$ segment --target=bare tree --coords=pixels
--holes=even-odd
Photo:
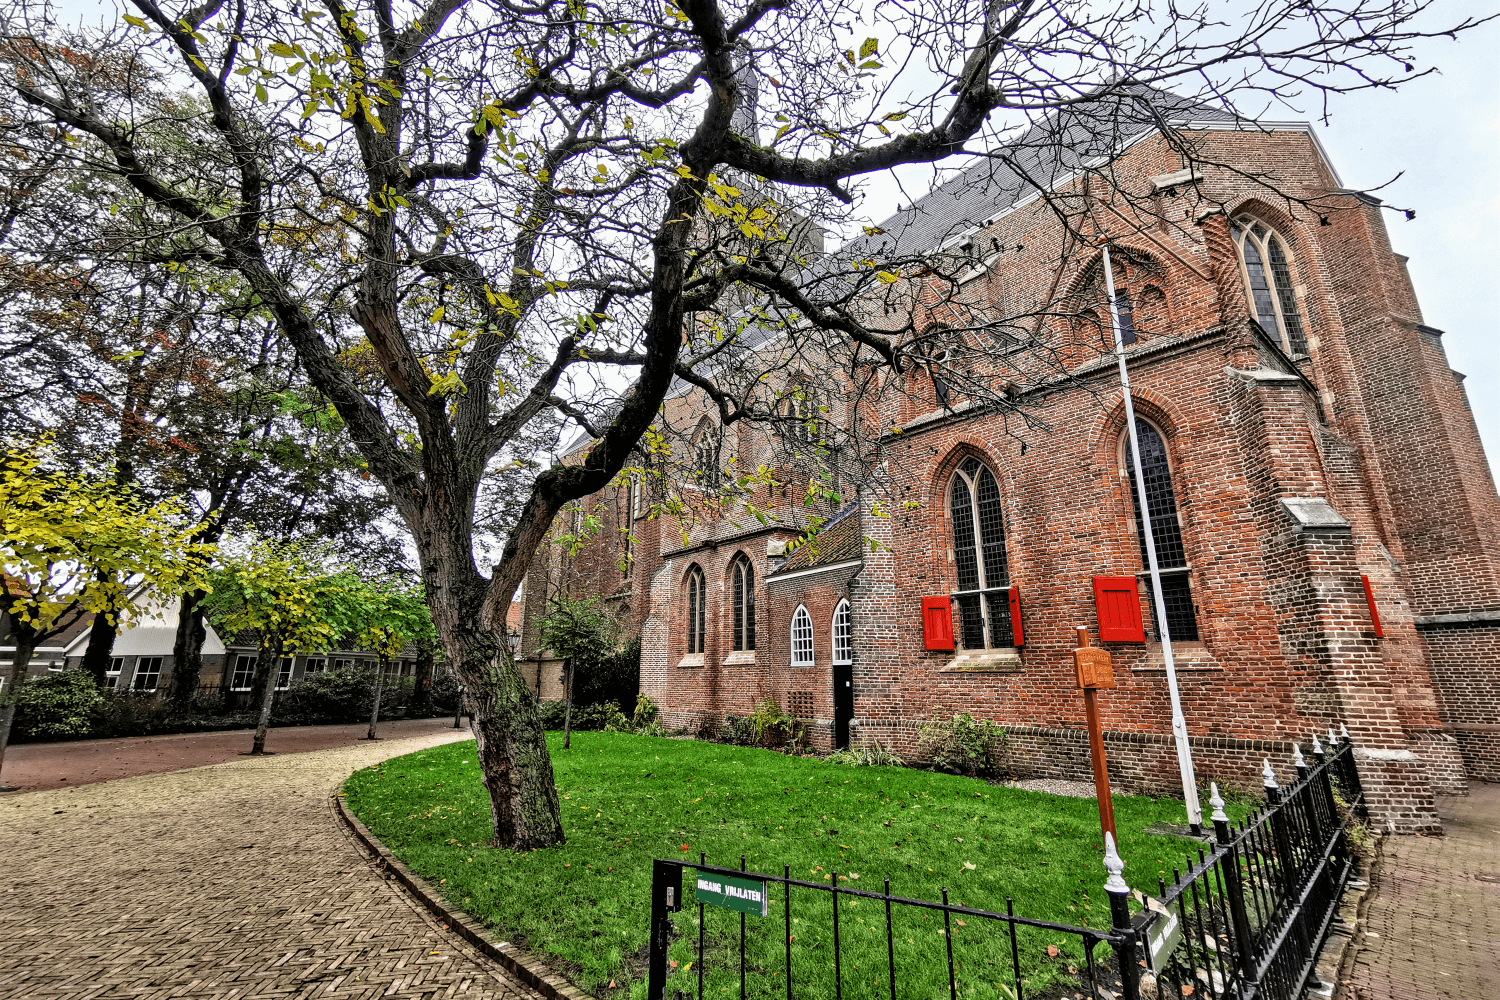
[[[1232,117],[1299,93],[1390,85],[1410,78],[1421,0],[1251,0],[1227,23],[1207,5],[980,0],[797,4],[784,0],[577,3],[572,0],[359,0],[218,0],[169,8],[142,0],[120,29],[77,39],[51,30],[7,0],[6,80],[28,122],[64,130],[79,169],[112,172],[130,187],[128,223],[77,232],[72,254],[130,252],[165,265],[231,272],[244,281],[340,417],[412,536],[446,658],[469,692],[498,844],[525,850],[562,841],[558,802],[534,700],[506,644],[505,611],[559,510],[669,448],[655,423],[673,386],[692,385],[713,398],[723,425],[751,419],[787,425],[806,453],[828,452],[819,423],[829,385],[768,382],[760,376],[841,370],[840,395],[878,393],[892,382],[879,373],[941,363],[950,355],[908,325],[912,302],[954,277],[966,252],[874,231],[837,253],[822,252],[816,232],[850,225],[860,176],[904,165],[986,156],[1041,193],[1082,239],[1089,195],[1051,193],[1062,174],[1110,187],[1109,157],[1145,124],[1179,137],[1183,118],[1156,98],[1171,87]],[[994,336],[957,372],[970,403],[1025,415],[1024,387],[1055,376],[1068,351],[1049,346],[1007,355]],[[490,567],[476,561],[475,510],[486,478],[505,468],[524,469],[502,481],[525,496]],[[582,460],[525,469],[537,441],[575,425],[595,441]],[[951,323],[1030,334],[1060,307],[1053,301]],[[357,373],[345,362],[353,351],[371,362]],[[1189,165],[1204,152],[1179,142]]]

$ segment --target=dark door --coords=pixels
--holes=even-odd
[[[834,696],[834,744],[836,749],[844,749],[850,745],[850,723],[854,715],[854,709],[852,687],[852,663],[833,664]]]

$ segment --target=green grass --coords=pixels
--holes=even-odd
[[[578,984],[594,995],[642,997],[652,858],[680,858],[737,868],[743,853],[750,869],[779,874],[788,863],[794,878],[826,882],[837,869],[841,886],[880,892],[887,876],[894,894],[936,900],[946,886],[954,903],[1003,912],[1009,894],[1019,915],[1097,928],[1110,924],[1095,801],[990,786],[981,781],[907,769],[839,766],[760,750],[620,734],[575,732],[570,752],[549,734],[567,841],[563,847],[520,854],[485,847],[492,835],[488,798],[480,783],[472,741],[397,758],[355,773],[344,785],[351,810],[413,871],[438,884],[450,903],[476,917],[497,935],[559,962]],[[1159,875],[1181,865],[1191,842],[1141,833],[1156,821],[1185,822],[1181,802],[1116,795],[1115,810],[1128,882],[1154,895]],[[947,997],[947,970],[941,914],[898,907],[895,916],[899,997]],[[887,995],[884,904],[844,898],[840,905],[844,997]],[[832,997],[831,895],[799,888],[793,894],[793,972],[798,1000]],[[971,920],[952,928],[961,996],[1010,996],[1010,945],[1001,923]],[[1021,936],[1023,987],[1041,992],[1067,985],[1084,956],[1077,937],[1031,930]],[[751,996],[785,996],[782,894],[772,887],[770,918],[747,918]],[[705,997],[738,996],[738,920],[733,912],[708,910]],[[696,989],[697,907],[689,906],[674,917],[679,935],[669,954],[678,964],[668,989]]]

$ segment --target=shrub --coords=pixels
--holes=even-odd
[[[904,766],[904,759],[885,748],[879,741],[875,740],[873,746],[838,750],[824,758],[825,763],[853,766],[883,766],[900,767]]]
[[[355,722],[367,719],[370,711],[375,675],[373,666],[364,665],[312,674],[304,677],[283,694],[282,710],[285,716],[301,719],[316,719],[341,722]],[[388,677],[386,689],[382,691],[382,708],[388,704],[386,691],[400,687]]]
[[[960,712],[948,717],[935,716],[920,726],[919,738],[923,745],[930,749],[932,769],[948,773],[974,777],[988,776],[994,773],[998,762],[998,752],[1004,741],[1005,731],[990,720],[976,719],[969,712]]]
[[[438,674],[435,667],[435,674],[431,683],[431,696],[434,710],[441,714],[450,715],[454,713],[457,707],[458,697],[458,682],[451,670],[445,670]],[[556,728],[561,728],[560,718]]]
[[[628,719],[614,702],[607,703],[608,710],[604,730],[610,732],[622,732],[653,736],[664,735],[664,729],[658,719],[659,709],[655,701],[648,696],[642,696],[637,699],[633,716]]]
[[[15,723],[19,735],[32,738],[51,739],[88,736],[93,728],[93,714],[109,700],[99,690],[91,673],[76,669],[36,677],[26,681],[19,690],[17,697]]]
[[[784,714],[774,700],[768,698],[761,701],[748,720],[753,727],[754,735],[754,745],[777,749],[784,747],[793,742],[798,732],[794,718]]]
[[[722,725],[718,727],[718,737],[720,741],[734,745],[751,746],[755,745],[755,728],[753,722],[748,718],[743,716],[726,715],[723,719]]]
[[[612,717],[625,718],[616,702],[607,702],[599,705],[573,706],[571,728],[576,731],[594,731],[606,729]],[[565,727],[566,701],[539,702],[538,712],[544,731],[560,731]]]

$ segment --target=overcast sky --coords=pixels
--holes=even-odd
[[[1466,387],[1493,469],[1500,469],[1500,260],[1500,24],[1489,24],[1460,38],[1428,40],[1417,49],[1419,60],[1439,67],[1441,74],[1415,80],[1398,91],[1366,92],[1332,99],[1330,124],[1318,127],[1318,136],[1347,187],[1369,189],[1401,177],[1378,193],[1387,203],[1417,212],[1414,221],[1389,211],[1386,220],[1394,250],[1410,257],[1409,267],[1427,325],[1442,329],[1450,366],[1467,376]],[[879,219],[920,191],[908,189],[903,196],[890,181],[873,181],[863,205]],[[1494,0],[1437,0],[1433,14],[1446,24],[1495,12]],[[113,6],[113,0],[61,0],[56,7],[63,20],[96,20]],[[1280,109],[1267,117],[1287,121],[1300,116]],[[1300,118],[1312,120],[1321,109],[1309,105]]]

